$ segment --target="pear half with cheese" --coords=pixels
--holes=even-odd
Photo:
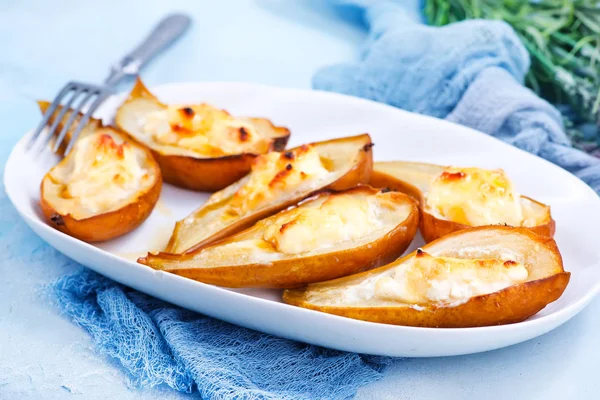
[[[503,170],[491,170],[476,168],[449,167],[431,164],[410,162],[379,162],[375,164],[370,183],[376,187],[387,187],[407,193],[420,201],[421,214],[421,232],[424,240],[428,242],[455,231],[477,226],[494,225],[504,225],[525,227],[540,235],[553,236],[555,231],[555,222],[551,217],[550,207],[527,197],[519,195]]]
[[[398,192],[380,191],[367,186],[360,186],[343,192],[321,192],[297,205],[256,223],[253,227],[226,239],[187,254],[179,255],[160,253],[156,255],[151,254],[137,261],[156,269],[176,274],[206,283],[229,287],[249,287],[288,288],[347,275],[382,265],[395,259],[405,251],[418,229],[418,207],[416,201],[409,196]]]
[[[250,173],[239,181],[212,195],[204,205],[176,224],[175,228],[165,251],[172,253],[181,253],[190,251],[249,227],[260,219],[275,213],[322,189],[344,190],[369,181],[372,168],[372,143],[368,133],[357,136],[337,139],[305,145],[282,152],[273,152],[257,157],[252,164]]]
[[[238,180],[248,173],[253,160],[259,155],[274,150],[284,150],[291,132],[287,128],[275,126],[267,119],[259,118],[238,118],[231,115],[226,111],[207,104],[189,105],[167,105],[160,102],[138,79],[128,98],[117,110],[115,121],[117,126],[151,149],[162,170],[165,182],[189,189],[204,191],[214,191],[222,189]]]
[[[282,298],[286,303],[310,309],[355,319],[390,324],[424,327],[442,327],[453,328],[487,326],[520,322],[535,314],[562,295],[570,279],[570,273],[564,271],[561,256],[554,240],[546,236],[539,236],[525,228],[487,226],[458,231],[443,237],[392,263],[370,271],[326,282],[309,285],[302,289],[285,291]]]
[[[48,172],[44,177],[41,184],[40,206],[47,221],[51,226],[69,235],[87,242],[105,241],[120,236],[133,230],[149,216],[159,197],[162,183],[161,170],[148,149],[132,140],[124,133],[110,127],[103,127],[100,120],[90,119],[89,123],[85,126],[70,153]],[[43,113],[50,103],[38,102]],[[58,126],[59,131],[70,114],[70,110]],[[60,108],[49,121],[52,123]]]

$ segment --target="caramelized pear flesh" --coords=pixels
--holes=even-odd
[[[220,190],[238,180],[248,173],[253,160],[259,155],[274,150],[284,150],[291,133],[287,128],[276,126],[266,119],[260,118],[236,118],[225,111],[207,104],[187,105],[167,105],[160,102],[139,79],[126,101],[119,107],[115,118],[117,126],[151,149],[161,168],[165,181],[178,186],[194,190],[205,191]]]
[[[365,272],[325,282],[312,284],[302,289],[284,291],[283,299],[286,303],[310,309],[361,320],[391,324],[425,327],[473,327],[506,324],[520,322],[535,314],[562,295],[569,281],[570,273],[564,271],[561,256],[553,239],[546,236],[540,236],[525,228],[487,226],[458,231],[433,241],[422,248],[387,265]]]
[[[171,253],[179,253],[189,252],[247,228],[259,220],[294,204],[313,193],[324,189],[343,190],[368,182],[372,168],[372,143],[369,135],[364,134],[357,136],[337,139],[305,145],[282,152],[271,152],[254,160],[250,174],[226,188],[212,195],[204,205],[176,224],[173,234],[165,251]]]
[[[183,255],[160,253],[156,255],[151,254],[137,261],[155,269],[169,272],[206,283],[229,287],[251,287],[288,288],[342,276],[369,269],[391,261],[401,255],[411,242],[418,227],[418,209],[416,201],[406,195],[396,192],[383,192],[364,185],[344,192],[321,192],[297,205],[256,223],[253,227],[228,238]]]

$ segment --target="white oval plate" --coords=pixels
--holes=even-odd
[[[167,241],[175,222],[199,206],[209,196],[165,185],[158,205],[145,223],[135,231],[121,238],[97,245],[88,244],[65,235],[46,225],[38,208],[39,184],[44,174],[58,160],[49,153],[37,158],[24,152],[25,137],[14,148],[7,162],[4,179],[7,194],[26,223],[48,243],[69,257],[114,280],[180,306],[249,328],[292,339],[336,349],[377,355],[423,357],[467,354],[500,348],[527,340],[552,330],[578,313],[600,289],[600,247],[597,243],[600,233],[600,199],[587,185],[555,165],[473,130],[444,121],[402,111],[379,103],[333,93],[277,88],[245,83],[184,83],[152,88],[163,101],[177,103],[208,102],[227,109],[235,115],[263,116],[292,129],[291,145],[368,132],[373,136],[375,160],[414,160],[437,163],[505,169],[515,182],[519,192],[551,205],[557,224],[556,240],[564,258],[565,269],[572,272],[571,282],[562,297],[525,322],[510,325],[478,328],[442,329],[395,326],[359,321],[281,304],[281,292],[276,290],[231,290],[204,284],[160,271],[155,271],[132,261],[149,250],[159,250]],[[125,98],[121,95],[110,99],[97,114],[110,122],[116,106]],[[423,240],[416,238],[410,250],[421,244]]]

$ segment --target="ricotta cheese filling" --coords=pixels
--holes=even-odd
[[[506,175],[503,170],[488,170],[476,168],[456,168],[452,167],[446,169],[443,173],[434,179],[426,196],[426,209],[436,216],[451,221],[471,226],[478,226],[496,224],[506,224],[514,226],[523,226],[524,218],[520,195],[516,192],[511,182]]]
[[[216,157],[246,153],[265,153],[269,147],[269,139],[262,136],[252,122],[234,117],[225,111],[206,104],[192,106],[170,105],[164,109],[150,113],[140,121],[142,131],[152,139],[156,144],[175,147],[192,151],[207,157]]]
[[[412,304],[440,303],[444,304],[461,303],[475,296],[493,293],[513,285],[525,282],[528,276],[528,271],[522,264],[511,260],[485,259],[462,259],[446,257],[435,257],[419,249],[413,259],[395,268],[391,274],[375,279],[373,283],[373,296],[382,300],[395,301]]]
[[[111,211],[128,199],[150,184],[151,178],[139,159],[137,152],[129,143],[123,142],[121,138],[100,131],[96,133],[80,138],[74,147],[68,163],[51,174],[51,178],[54,183],[62,184],[62,189],[53,200],[53,206],[62,215],[70,214],[74,216],[87,216]]]

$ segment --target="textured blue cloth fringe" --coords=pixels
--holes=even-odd
[[[60,279],[54,286],[60,305],[71,319],[90,333],[99,351],[117,359],[130,376],[132,386],[146,388],[165,384],[178,391],[187,392],[198,391],[202,399],[345,399],[352,397],[359,387],[380,378],[382,369],[390,360],[384,357],[362,356],[357,354],[340,352],[300,343],[250,330],[185,310],[128,288],[87,269],[78,274]]]

